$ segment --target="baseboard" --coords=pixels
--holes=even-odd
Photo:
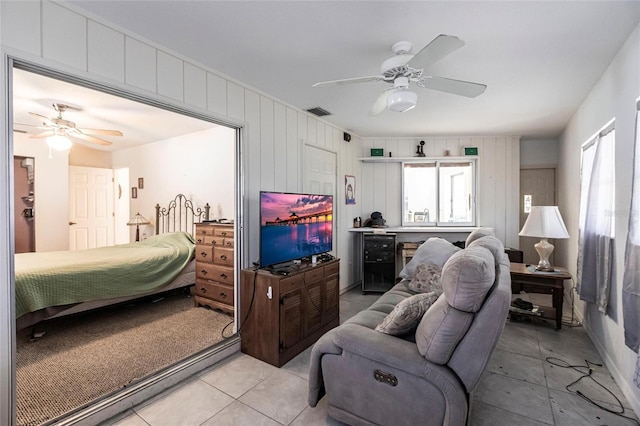
[[[354,283],[344,289],[340,290],[340,293],[341,295],[357,287],[360,287],[362,282],[358,281]]]
[[[210,349],[189,358],[183,362],[167,369],[156,375],[112,395],[105,397],[91,405],[73,412],[63,418],[56,419],[52,422],[57,426],[61,425],[65,426],[70,425],[91,426],[103,422],[140,404],[190,377],[240,351],[240,338],[236,335]]]
[[[609,355],[600,341],[597,339],[595,334],[588,323],[582,323],[597,351],[602,358],[611,375],[625,397],[627,401],[635,413],[636,417],[640,418],[640,401],[635,397],[633,389],[630,388],[618,368],[613,359]]]

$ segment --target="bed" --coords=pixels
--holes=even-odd
[[[166,207],[156,206],[155,228],[157,234],[140,242],[86,250],[15,254],[15,302],[17,331],[44,320],[91,310],[195,284],[195,263],[194,258],[195,242],[193,237],[196,223],[209,220],[209,206],[194,208],[193,203],[182,194],[178,194]]]

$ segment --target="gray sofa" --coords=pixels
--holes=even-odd
[[[408,287],[410,281],[407,277],[381,296],[373,305],[321,337],[312,349],[309,377],[309,405],[314,407],[326,393],[328,400],[328,412],[331,417],[349,424],[408,425],[463,425],[467,422],[472,394],[504,328],[511,298],[509,263],[502,244],[491,232],[481,228],[468,236],[465,249],[457,251],[446,260],[441,272],[442,294],[426,311],[413,332],[398,337],[374,330],[397,305],[414,294]]]

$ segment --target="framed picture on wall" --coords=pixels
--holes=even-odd
[[[139,179],[138,177],[138,189],[143,189],[144,187],[144,178],[140,177]]]
[[[137,189],[136,187],[132,187],[131,190],[131,197],[132,199],[136,199],[137,197]]]
[[[345,195],[346,203],[347,205],[352,204],[356,204],[355,193],[355,176],[349,175],[345,175]]]

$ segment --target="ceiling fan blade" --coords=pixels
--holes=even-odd
[[[365,77],[360,77],[344,79],[328,81],[319,82],[312,85],[312,87],[315,87],[329,85],[344,85],[348,84],[370,82],[383,80],[385,78],[382,76],[367,76]]]
[[[100,145],[107,146],[112,145],[112,142],[111,142],[92,136],[79,132],[73,132],[68,135],[70,136],[84,140],[88,142],[95,143]]]
[[[95,129],[84,128],[80,129],[76,129],[78,130],[85,134],[92,135],[96,135],[117,136],[123,136],[123,133],[117,130],[101,129]]]
[[[49,125],[55,126],[55,124],[50,118],[43,115],[31,112],[28,113],[41,119],[45,123]]]
[[[14,128],[13,131],[13,132],[20,133],[24,133],[26,134],[27,132],[23,130],[19,130]]]
[[[379,115],[381,113],[386,109],[387,105],[387,98],[395,89],[391,87],[382,92],[378,97],[371,107],[368,115],[371,116]]]
[[[450,54],[464,45],[463,41],[457,37],[442,34],[438,36],[428,44],[407,63],[408,66],[416,69],[425,68]]]
[[[457,80],[440,77],[425,77],[418,82],[418,85],[431,89],[463,96],[473,98],[478,96],[485,92],[487,86],[483,84]]]
[[[49,130],[29,136],[29,138],[45,138],[50,137],[55,135],[55,131],[53,130]]]

